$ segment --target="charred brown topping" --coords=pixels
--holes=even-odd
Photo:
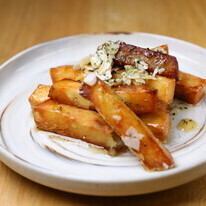
[[[160,52],[131,45],[125,43],[121,43],[118,51],[115,56],[114,63],[117,66],[121,66],[130,65],[135,66],[136,62],[139,61],[144,61],[147,65],[148,63],[148,67],[147,71],[149,72],[153,72],[157,68],[163,68],[166,70],[160,74],[164,76],[177,79],[178,77],[178,63],[176,58],[170,55],[164,54]]]

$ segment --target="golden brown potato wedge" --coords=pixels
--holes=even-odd
[[[196,76],[183,72],[179,72],[179,80],[176,82],[175,97],[184,101],[191,104],[196,104],[201,100],[205,93],[206,80]]]
[[[175,79],[167,78],[166,77],[158,76],[157,79],[153,80],[154,79],[147,80],[146,84],[149,88],[158,90],[157,91],[157,96],[159,99],[167,104],[171,104],[173,101],[175,90]]]
[[[50,75],[52,79],[53,82],[55,82],[65,79],[69,79],[75,81],[80,81],[82,80],[84,75],[82,70],[79,70],[73,69],[73,65],[64,65],[66,66],[61,66],[54,68],[50,69]]]
[[[170,154],[148,128],[141,120],[141,119],[134,114],[124,103],[119,97],[119,96],[114,93],[111,88],[101,81],[99,79],[98,82],[92,87],[85,84],[84,83],[81,89],[81,94],[85,97],[92,101],[96,109],[99,113],[121,138],[125,145],[138,156],[144,167],[149,170],[164,170],[174,166],[174,161]]]
[[[156,106],[158,101],[157,95],[157,91],[152,89],[149,89],[147,86],[143,85],[129,85],[131,86],[125,85],[120,85],[122,86],[113,87],[112,89],[127,105],[127,106],[137,114],[142,114],[154,112],[156,110]]]
[[[156,96],[156,91],[154,90],[149,89],[147,86],[143,85],[133,85],[129,86],[122,86],[114,87],[113,89],[120,97],[135,113],[139,114],[143,114],[153,112],[155,111],[157,102],[158,100]],[[63,80],[54,83],[51,88],[49,95],[53,100],[55,100],[60,103],[67,104],[79,107],[79,108],[88,109],[94,110],[95,109],[92,102],[84,98],[79,94],[79,90],[81,86],[81,83],[72,81],[70,80]]]
[[[183,72],[179,71],[178,74],[178,78],[180,78],[176,81],[175,96],[177,98],[187,102],[188,103],[192,104],[196,104],[201,100],[204,95],[205,91],[204,93],[205,88],[206,80],[190,74]],[[159,51],[167,54],[169,53],[168,46],[166,45],[162,45],[153,49],[154,50]]]
[[[169,78],[161,76],[157,76],[156,79],[150,79],[146,80],[146,82],[145,86],[148,87],[153,90],[157,90],[157,97],[162,101],[168,104],[171,104],[173,101],[175,89],[175,84],[176,80],[174,79]],[[113,74],[113,78],[121,78],[119,77],[124,70],[120,70],[119,67],[118,70]],[[113,69],[117,69],[118,68],[115,68]]]
[[[175,88],[175,79],[172,79],[164,77],[159,76],[156,80],[147,80],[146,86],[153,90],[157,90],[157,94],[158,98],[168,104],[170,104],[173,100]],[[64,79],[76,81],[82,81],[83,79],[83,72],[80,70],[73,70],[72,66],[67,66],[66,69],[63,67],[54,68],[50,70],[51,77],[54,83],[56,82]],[[144,92],[141,96],[147,97],[147,98],[145,102],[149,102],[155,99],[154,96],[154,91],[152,92],[148,90],[147,89],[147,94],[146,96]],[[151,108],[149,109],[148,105],[149,104],[143,105],[143,107],[138,110],[150,109],[149,110],[145,112],[152,112],[154,104],[152,104]],[[126,94],[122,94],[123,100],[128,97]],[[115,74],[117,78],[118,76],[123,71],[120,71]],[[138,101],[136,96],[134,101]],[[140,113],[141,115],[141,110]]]
[[[59,115],[55,114],[56,111],[52,110],[51,108],[55,109],[61,107],[68,109],[70,109],[71,113],[67,113],[66,119],[70,117],[68,115],[75,111],[74,107],[68,107],[65,105],[61,105],[52,100],[48,101],[49,99],[49,94],[50,86],[44,85],[39,85],[32,94],[29,98],[30,103],[34,113],[34,118],[37,124],[37,127],[40,129],[53,132],[64,135],[68,134],[72,134],[69,129],[70,125],[64,131],[60,131],[66,126],[59,124],[65,120],[61,118],[65,116],[64,112],[59,110]],[[108,150],[111,155],[113,155],[120,151],[125,149],[121,141],[119,141],[119,138],[116,138],[116,135],[112,133],[110,129],[98,113],[92,111],[88,111],[87,113],[80,109],[75,110],[85,116],[84,120],[91,120],[94,116],[97,120],[94,119],[95,124],[91,123],[95,127],[97,124],[96,133],[94,132],[92,136],[89,136],[89,131],[85,130],[85,126],[80,124],[82,126],[83,132],[87,132],[88,136],[86,140],[84,136],[81,138],[81,134],[79,134],[79,137],[85,141],[90,140],[87,142],[101,146]],[[45,111],[45,114],[53,113],[53,116],[58,116],[55,123],[55,119],[47,119],[47,116],[42,117],[42,122],[36,121],[39,114],[41,108]],[[70,116],[74,120],[80,121],[81,117],[78,113],[74,113],[74,115]],[[98,145],[98,139],[96,138],[93,139],[94,135],[101,133],[101,140]],[[113,149],[113,141],[115,141],[116,146]],[[107,139],[106,136],[109,131],[110,132]],[[75,134],[78,136],[78,130]],[[54,127],[56,124],[56,130]],[[108,132],[106,131],[108,127]],[[89,125],[89,122],[86,124]],[[47,109],[50,108],[51,110]],[[101,125],[102,123],[102,129]],[[72,135],[67,135],[70,136]]]
[[[157,138],[162,142],[166,142],[168,137],[171,124],[171,121],[169,111],[166,104],[160,102],[157,106],[157,110],[153,113],[151,113],[140,115],[141,120],[147,125],[154,135]]]
[[[84,141],[97,145],[101,146],[108,150],[111,154],[115,154],[115,152],[119,150],[124,146],[120,140],[110,127],[109,127],[97,112],[77,108],[69,105],[59,104],[52,100],[48,100],[44,102],[33,107],[33,113],[37,128],[47,131],[54,132],[58,134],[72,137],[77,139],[81,139]]]
[[[94,107],[92,102],[83,97],[79,94],[79,90],[81,86],[81,83],[69,80],[62,80],[57,82],[56,82],[52,85],[50,90],[49,95],[51,98],[51,99],[55,100],[60,103],[64,104],[71,105],[81,108],[85,109],[89,109],[94,110]]]
[[[45,85],[39,84],[41,85],[38,85],[36,89],[33,92],[29,98],[29,101],[32,106],[35,106],[49,99],[48,94],[49,94],[50,86],[46,85]]]
[[[168,123],[167,115],[168,113],[167,109],[162,110],[165,108],[165,105],[158,106],[161,104],[158,101],[157,108],[159,112],[155,112],[143,115],[140,116],[143,121],[152,131],[157,137],[160,141],[165,141],[167,136],[169,124]],[[67,80],[63,80],[53,84],[54,88],[53,95],[50,95],[50,96],[52,100],[56,100],[58,103],[63,104],[74,105],[75,102],[70,103],[70,98],[65,97],[66,93],[64,89],[62,88],[65,88],[65,83],[64,85],[65,81],[67,86],[68,86],[70,82],[77,84],[78,84],[78,90],[80,85],[78,82],[69,81]],[[39,104],[49,99],[48,95],[51,94],[52,88],[49,93],[50,86],[40,85],[31,96],[30,99],[35,99],[35,101],[30,101],[31,105],[33,106],[37,105],[36,103],[38,100],[38,104]],[[89,108],[86,103],[84,109],[89,109]],[[87,100],[91,104],[93,105],[90,101],[84,98],[84,100]],[[79,97],[83,98],[81,95],[78,95],[78,99]],[[83,105],[81,103],[80,108],[82,107],[83,109]],[[60,94],[59,95],[60,90],[61,89],[63,89]],[[59,86],[60,88],[59,90],[58,88]],[[66,90],[67,92],[67,88],[66,86]],[[32,95],[35,94],[35,96]],[[79,104],[80,103],[76,104],[79,105]]]

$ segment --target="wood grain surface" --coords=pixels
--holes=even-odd
[[[137,31],[162,34],[186,40],[197,44],[206,48],[206,0],[135,0],[63,0],[0,0],[0,64],[7,59],[18,52],[35,44],[45,41],[74,34],[85,33],[115,31]],[[153,194],[129,197],[120,197],[108,198],[83,196],[66,193],[54,190],[34,183],[20,176],[9,169],[2,163],[0,163],[0,206],[14,206],[18,205],[25,206],[29,205],[36,206],[73,205],[77,206],[82,205],[134,205],[153,206],[166,205],[187,206],[206,205],[206,176],[187,184],[177,188]]]

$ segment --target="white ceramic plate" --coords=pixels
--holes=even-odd
[[[146,172],[139,165],[137,160],[131,154],[127,153],[117,157],[111,157],[104,152],[96,152],[100,149],[94,149],[92,145],[70,139],[64,140],[66,137],[60,140],[49,133],[37,131],[34,124],[30,107],[27,100],[29,95],[36,86],[40,83],[50,84],[50,80],[48,72],[49,68],[61,65],[77,63],[82,57],[94,52],[97,46],[103,42],[109,40],[121,40],[126,42],[144,47],[155,47],[162,44],[168,44],[170,49],[170,53],[178,58],[179,66],[181,70],[206,78],[205,60],[206,50],[190,43],[175,39],[158,35],[139,33],[133,33],[129,34],[118,34],[84,35],[74,36],[52,41],[32,47],[10,59],[0,67],[0,103],[1,121],[0,150],[0,157],[3,162],[18,173],[38,183],[54,188],[70,192],[94,195],[127,195],[142,194],[162,190],[183,184],[196,178],[206,173],[206,142],[205,113],[206,109],[205,100],[201,101],[196,107],[190,107],[190,109],[179,113],[173,121],[173,129],[167,146],[172,153],[176,163],[176,167],[167,171],[161,172]],[[180,132],[176,129],[176,125],[181,117],[191,117],[198,122],[198,127],[193,132],[189,133]]]

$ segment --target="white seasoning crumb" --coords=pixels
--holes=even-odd
[[[97,68],[101,65],[102,61],[98,54],[96,52],[95,54],[91,56],[90,60],[92,67]]]
[[[134,149],[138,151],[140,146],[140,142],[139,138],[133,138],[126,136],[125,135],[122,139],[122,140],[126,146],[128,146],[130,148]]]
[[[85,71],[83,72],[88,72],[95,71],[97,77],[102,80],[104,81],[108,80],[112,78],[112,70],[113,60],[119,48],[120,44],[120,42],[116,42],[108,41],[98,47],[96,52],[92,55],[81,60],[80,63],[80,67]]]
[[[135,137],[139,136],[135,128],[131,127],[130,126],[126,132],[127,137],[128,136]]]
[[[169,169],[169,166],[165,163],[163,161],[162,165],[164,169]]]
[[[155,77],[156,75],[157,73],[158,75],[158,67],[154,69],[152,76]]]
[[[135,128],[131,127],[126,131],[125,137],[124,135],[122,138],[122,140],[126,146],[127,146],[138,151],[140,146],[140,140],[142,139],[143,135],[137,132]]]
[[[123,118],[119,115],[113,115],[112,118],[117,121],[119,121]]]
[[[84,79],[84,82],[90,86],[92,86],[96,84],[97,78],[95,73],[88,73]]]
[[[154,77],[158,74],[160,74],[166,70],[163,68],[156,67],[154,71],[153,72],[152,76],[154,76]]]
[[[160,74],[164,72],[166,70],[164,68],[160,68],[158,72]]]
[[[164,54],[167,54],[167,49],[161,46],[151,49],[152,50],[158,52],[160,52]]]
[[[86,56],[88,57],[84,57],[84,58],[80,60],[80,64],[79,64],[81,68],[84,68],[84,66],[89,64],[90,62],[90,56]]]
[[[145,61],[139,59],[135,59],[135,65],[138,69],[143,70],[147,70],[149,66],[148,65]]]

